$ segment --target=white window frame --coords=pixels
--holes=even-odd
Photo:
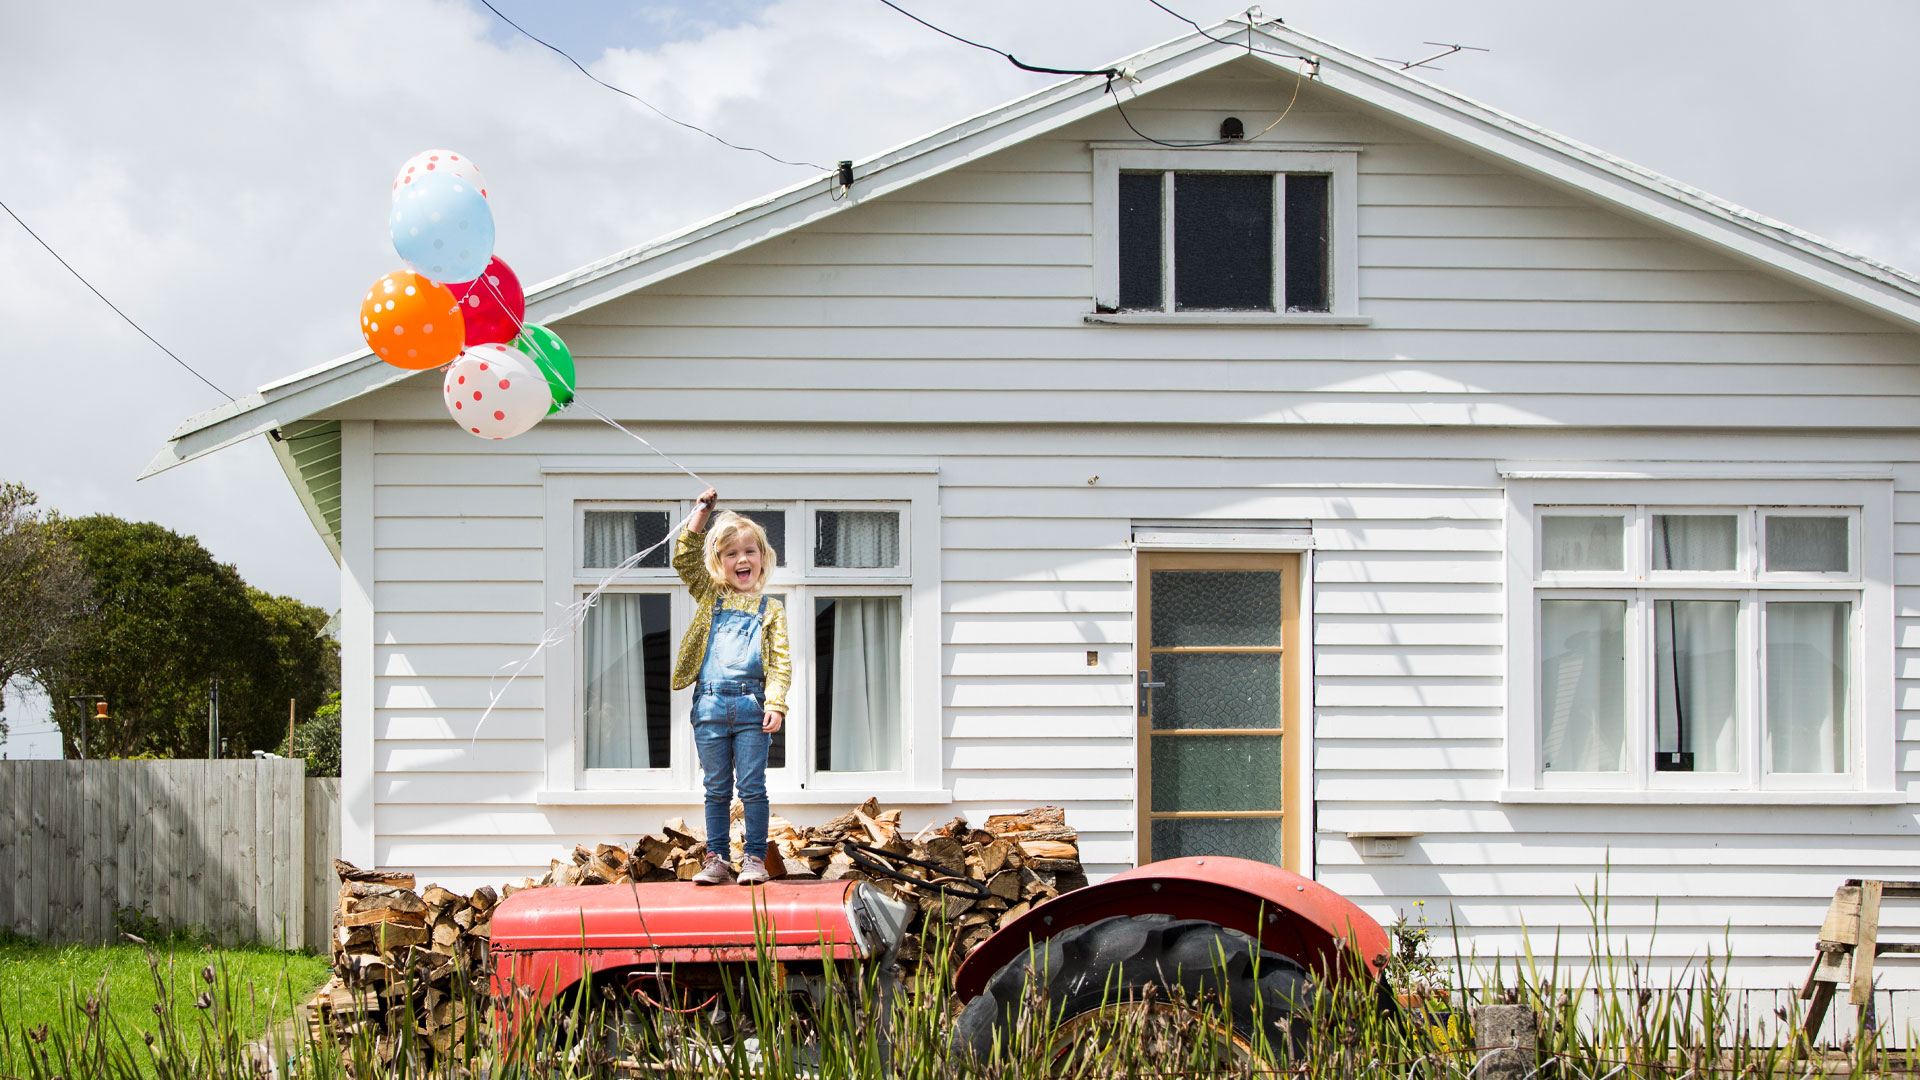
[[[1502,470],[1507,478],[1508,784],[1508,801],[1595,801],[1582,795],[1632,794],[1633,801],[1735,801],[1758,796],[1793,801],[1847,801],[1849,792],[1898,797],[1895,786],[1893,496],[1891,479],[1725,476],[1626,476],[1599,474],[1590,479],[1550,471]],[[1621,599],[1627,602],[1627,767],[1620,773],[1548,772],[1540,763],[1538,603],[1551,598]],[[1660,773],[1653,769],[1654,689],[1648,668],[1654,602],[1666,599],[1723,599],[1741,602],[1736,642],[1743,659],[1737,692],[1739,771],[1719,774]],[[1762,616],[1767,601],[1852,601],[1849,771],[1830,775],[1772,774],[1766,770]],[[1573,513],[1616,509],[1628,515],[1624,571],[1541,573],[1538,519],[1563,507]],[[1652,572],[1650,549],[1652,514],[1731,513],[1740,516],[1738,572]],[[1765,517],[1774,514],[1850,517],[1851,566],[1845,574],[1762,573]]]
[[[792,804],[843,802],[850,789],[903,803],[950,802],[941,771],[937,469],[930,464],[905,461],[867,464],[704,467],[698,470],[726,494],[724,508],[776,507],[788,511],[788,545],[800,538],[804,553],[786,552],[787,563],[769,575],[767,591],[787,597],[795,681],[789,692],[788,767],[769,770],[768,783],[774,801]],[[794,753],[809,744],[812,727],[812,598],[817,595],[897,595],[902,597],[903,763],[898,771],[842,774],[812,772],[811,756]],[[545,780],[539,801],[553,804],[696,805],[703,800],[689,723],[692,689],[672,692],[670,768],[664,769],[585,769],[583,759],[581,658],[571,633],[544,652],[541,665],[528,674],[543,673]],[[667,509],[672,527],[693,510],[685,474],[627,460],[543,463],[546,567],[541,615],[547,625],[609,573],[583,567],[585,510]],[[902,567],[856,571],[859,576],[811,575],[813,509],[893,509],[901,511]],[[673,656],[694,612],[693,600],[670,567],[626,570],[610,589],[671,593]]]
[[[1118,324],[1284,324],[1363,326],[1372,322],[1358,312],[1357,158],[1360,147],[1313,144],[1252,143],[1193,149],[1160,148],[1146,143],[1098,143],[1093,146],[1094,313],[1087,315],[1087,322]],[[1257,173],[1324,173],[1329,177],[1329,311],[1323,312],[1289,312],[1284,309],[1284,207],[1281,184],[1275,184],[1277,202],[1273,240],[1276,311],[1177,311],[1172,309],[1174,280],[1170,270],[1163,272],[1165,311],[1119,311],[1119,176],[1122,171]],[[1172,230],[1171,197],[1165,206],[1163,229]],[[1164,266],[1172,267],[1173,249],[1163,243]]]

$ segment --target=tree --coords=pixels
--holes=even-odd
[[[90,583],[82,560],[57,513],[35,511],[36,495],[18,483],[0,483],[0,706],[4,706],[6,686],[18,677],[49,687],[54,672],[78,644],[81,626],[92,606]]]
[[[232,566],[219,563],[196,540],[155,525],[100,515],[70,521],[66,526],[94,582],[97,611],[85,624],[79,643],[60,670],[52,695],[69,755],[78,749],[80,711],[66,702],[70,694],[99,694],[111,702],[112,722],[89,725],[88,756],[213,756],[220,748],[208,745],[207,716],[210,682],[219,679],[221,731],[231,757],[277,745],[285,735],[287,701],[309,716],[338,678],[338,645],[321,635],[326,613],[293,600],[250,589]]]

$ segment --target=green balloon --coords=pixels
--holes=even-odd
[[[551,415],[565,405],[573,403],[576,380],[575,364],[569,348],[559,336],[545,326],[526,323],[514,340],[514,346],[530,357],[548,381],[553,402],[546,415]]]

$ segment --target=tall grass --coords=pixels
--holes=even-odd
[[[830,1080],[916,1080],[1223,1076],[1285,1075],[1310,1080],[1391,1077],[1407,1080],[1483,1080],[1500,1047],[1478,1044],[1469,1013],[1477,1002],[1523,1006],[1537,1022],[1537,1043],[1525,1073],[1542,1080],[1802,1080],[1810,1076],[1914,1075],[1917,1061],[1882,1050],[1869,1030],[1838,1054],[1810,1048],[1798,1034],[1799,1015],[1782,1015],[1763,1025],[1740,1013],[1724,953],[1657,982],[1646,959],[1617,952],[1597,907],[1591,948],[1575,962],[1553,953],[1483,960],[1455,953],[1450,991],[1410,1006],[1383,1007],[1382,986],[1358,957],[1347,956],[1298,1007],[1305,1017],[1300,1045],[1269,1048],[1257,1035],[1237,1034],[1220,1001],[1157,997],[1121,1002],[1059,1030],[1044,1001],[1027,1002],[1029,1021],[987,1061],[974,1061],[949,1049],[953,1021],[951,936],[936,927],[928,934],[924,961],[903,982],[874,964],[830,961],[807,992],[796,993],[793,968],[775,962],[767,943],[723,985],[675,999],[668,979],[646,981],[644,1002],[621,980],[606,980],[557,999],[509,1037],[482,1019],[494,1003],[469,995],[460,1002],[476,1019],[466,1037],[441,1054],[408,1023],[396,1023],[385,1055],[372,1024],[317,1045],[279,1033],[249,1046],[235,1021],[245,996],[284,991],[240,985],[218,969],[180,973],[155,958],[150,971],[164,1000],[170,979],[201,980],[198,1015],[187,1024],[166,1013],[132,1023],[87,987],[69,987],[57,1023],[22,1029],[0,1013],[0,1075],[36,1080],[251,1079],[266,1070],[297,1080],[380,1078],[536,1080],[621,1076],[720,1078],[818,1076]]]

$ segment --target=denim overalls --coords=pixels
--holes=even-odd
[[[757,611],[729,610],[717,596],[702,665],[695,687],[692,716],[697,751],[704,775],[705,811],[708,850],[724,860],[730,857],[729,814],[736,779],[745,814],[744,855],[759,857],[765,854],[770,813],[765,778],[771,737],[762,730],[765,682],[761,643],[768,598],[762,597]]]

